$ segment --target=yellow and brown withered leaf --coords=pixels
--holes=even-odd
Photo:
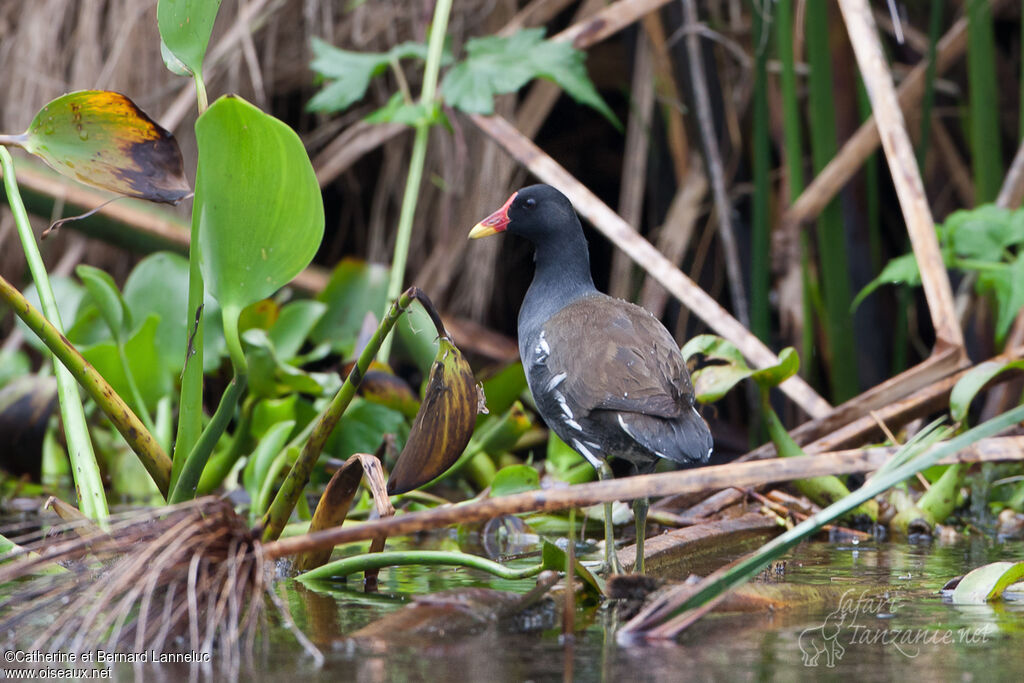
[[[410,491],[431,481],[445,472],[458,460],[472,436],[479,405],[478,388],[471,370],[463,355],[449,340],[442,338],[428,380],[426,394],[414,421],[407,441],[388,479],[388,493],[393,495]]]
[[[60,173],[89,185],[120,194],[159,202],[176,203],[191,191],[184,174],[181,152],[173,135],[154,122],[127,97],[116,92],[93,90],[73,92],[59,97],[43,107],[19,141],[24,149],[37,156]]]

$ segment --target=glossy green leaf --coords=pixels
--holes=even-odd
[[[83,283],[89,296],[107,325],[114,339],[121,340],[131,323],[131,315],[112,277],[104,271],[89,265],[83,264],[76,267],[76,273]]]
[[[742,354],[735,345],[719,336],[710,334],[703,334],[692,338],[682,347],[681,352],[684,358],[688,361],[693,356],[699,354],[709,360],[720,360],[740,366],[746,367],[746,362]]]
[[[279,399],[265,399],[258,402],[254,408],[250,428],[251,435],[257,440],[262,438],[276,423],[290,420],[301,424],[299,416],[300,397],[293,393]]]
[[[585,54],[564,41],[545,41],[543,28],[522,29],[510,37],[490,36],[470,39],[466,45],[467,58],[448,71],[441,85],[441,93],[448,104],[468,113],[493,114],[495,95],[514,92],[534,78],[542,78],[555,82],[577,101],[595,109],[619,128],[619,121],[598,94],[588,76],[585,64]]]
[[[341,380],[334,374],[310,373],[280,361],[266,331],[254,327],[242,334],[249,366],[249,386],[251,394],[264,397],[275,397],[294,392],[318,396],[335,391],[340,387]]]
[[[173,135],[158,125],[125,96],[115,92],[91,90],[69,93],[49,102],[37,115],[20,141],[23,148],[40,158],[57,171],[86,184],[119,194],[160,202],[175,203],[189,193],[190,189],[184,174],[181,153]]]
[[[295,421],[289,420],[276,423],[260,440],[257,446],[249,457],[243,472],[243,485],[252,500],[256,500],[267,476],[270,466],[285,445],[295,425]]]
[[[131,272],[124,285],[123,296],[137,328],[153,313],[160,318],[155,342],[158,353],[167,370],[176,377],[180,374],[184,362],[188,335],[194,323],[194,313],[190,316],[187,311],[188,285],[188,261],[180,255],[168,252],[159,252],[143,258]],[[204,371],[210,372],[217,368],[224,350],[224,339],[220,325],[214,324],[205,326],[204,343]],[[206,320],[220,321],[218,303],[207,293],[202,313]]]
[[[160,35],[168,50],[192,73],[201,75],[205,55],[221,0],[159,0],[157,7],[157,18]]]
[[[421,306],[411,306],[398,321],[395,327],[395,332],[400,343],[400,348],[424,374],[429,373],[439,349],[439,344],[433,323],[428,313]]]
[[[799,369],[799,357],[794,347],[786,347],[779,354],[779,363],[769,367],[756,370],[750,377],[762,387],[776,387],[797,373]]]
[[[309,300],[298,300],[289,303],[280,309],[278,317],[269,331],[269,337],[275,348],[279,358],[284,361],[289,361],[296,357],[312,330],[327,310],[327,306],[319,301]]]
[[[320,39],[314,37],[311,42],[314,59],[310,66],[328,84],[309,101],[308,109],[312,111],[337,112],[342,111],[363,98],[372,78],[383,73],[390,63],[406,58],[426,59],[427,46],[421,43],[404,42],[383,53],[356,52],[339,49]]]
[[[1013,369],[1024,370],[1024,361],[1003,362],[985,361],[974,367],[961,378],[952,389],[950,396],[950,412],[953,419],[958,422],[964,422],[971,404],[976,395],[989,381],[1002,372]]]
[[[539,474],[533,467],[526,465],[512,465],[500,469],[496,474],[491,484],[491,497],[504,496],[540,488]]]
[[[502,414],[512,406],[512,404],[528,389],[524,370],[521,362],[517,361],[506,366],[483,381],[484,392],[488,409],[491,414]]]
[[[352,402],[344,414],[325,445],[324,451],[340,459],[346,459],[356,452],[373,453],[379,447],[385,434],[392,434],[396,436],[396,448],[404,444],[409,432],[409,426],[404,415],[399,412],[357,397]]]
[[[326,287],[316,296],[317,300],[327,304],[327,309],[310,334],[313,343],[330,343],[337,352],[347,356],[353,353],[356,339],[368,311],[376,316],[385,308],[388,269],[384,266],[350,258],[342,260],[334,270]]]
[[[976,568],[963,577],[954,590],[952,596],[952,604],[963,605],[980,604],[999,599],[1006,588],[1024,577],[1024,562],[1016,562],[1002,561],[992,563]]]
[[[546,460],[545,458],[546,466],[556,474],[563,474],[569,470],[586,461],[582,456],[563,441],[554,433],[550,431],[547,443]]]
[[[267,331],[276,323],[280,313],[280,308],[277,303],[269,299],[264,299],[246,306],[241,312],[238,323],[239,333],[243,333],[250,329],[259,329]]]
[[[245,306],[271,295],[308,265],[321,243],[324,227],[324,211],[319,186],[302,142],[291,128],[239,98],[229,96],[218,99],[195,123],[199,154],[194,211],[200,212],[198,235],[205,283],[224,309],[238,314]]]
[[[130,338],[124,344],[129,366],[146,406],[152,410],[160,399],[171,392],[173,385],[172,377],[166,370],[158,351],[156,341],[159,319],[155,316],[151,316],[144,321],[141,328]],[[103,343],[82,350],[82,354],[111,385],[118,394],[125,397],[131,395],[129,384],[122,367],[117,347],[114,343]]]

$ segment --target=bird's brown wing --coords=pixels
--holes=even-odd
[[[545,324],[543,332],[551,352],[546,364],[551,377],[565,372],[564,391],[583,411],[606,410],[624,411],[666,418],[676,417],[690,406],[693,390],[678,347],[672,337],[656,318],[644,309],[624,301],[601,295],[581,299],[563,308]]]

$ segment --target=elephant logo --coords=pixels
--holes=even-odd
[[[824,654],[826,667],[834,668],[837,660],[842,658],[846,649],[839,643],[839,637],[846,615],[842,610],[838,609],[828,615],[820,626],[804,629],[799,636],[798,644],[803,656],[803,664],[808,667],[817,666],[819,658]]]

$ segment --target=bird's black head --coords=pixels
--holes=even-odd
[[[522,189],[512,195],[503,206],[479,223],[471,230],[469,237],[474,239],[504,232],[522,236],[537,244],[558,240],[560,233],[570,231],[581,234],[581,228],[571,203],[563,194],[553,187],[543,184],[537,184]]]

